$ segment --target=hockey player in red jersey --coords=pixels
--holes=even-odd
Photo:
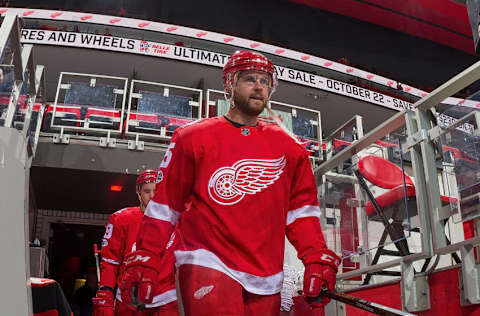
[[[142,312],[138,312],[132,307],[121,302],[121,293],[117,290],[115,302],[114,294],[115,288],[122,279],[125,269],[127,256],[136,249],[135,242],[140,223],[147,205],[154,195],[158,172],[153,170],[146,170],[139,175],[136,182],[137,192],[140,203],[140,207],[129,207],[116,212],[110,217],[102,243],[102,251],[101,274],[99,286],[96,296],[93,300],[93,316],[134,316],[179,316],[175,286],[174,271],[174,257],[171,251],[162,258],[161,265],[161,272],[157,275],[155,292],[151,301]]]
[[[277,85],[275,69],[270,60],[257,52],[239,51],[232,54],[223,69],[223,79],[226,96],[232,106],[225,116],[201,120],[177,130],[173,137],[159,169],[161,181],[157,185],[157,192],[147,208],[137,240],[137,251],[132,254],[121,287],[123,300],[127,301],[134,297],[148,304],[152,299],[148,293],[157,286],[151,281],[162,268],[157,264],[162,258],[173,227],[180,218],[179,229],[175,235],[179,246],[175,250],[176,265],[179,269],[179,284],[185,315],[280,315],[280,292],[282,287],[285,234],[295,247],[305,266],[304,291],[307,297],[316,297],[324,286],[333,289],[340,258],[326,246],[319,221],[320,214],[315,183],[307,152],[280,127],[258,121],[258,115],[268,106],[268,102]]]

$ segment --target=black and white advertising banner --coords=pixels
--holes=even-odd
[[[23,29],[21,35],[21,43],[54,45],[83,48],[88,48],[160,57],[218,67],[223,67],[229,56],[224,54],[203,50],[141,40],[91,34],[55,31]],[[304,72],[279,66],[275,66],[279,80],[320,89],[378,105],[395,110],[413,109],[413,104],[390,96],[335,80]],[[478,107],[478,101],[463,100],[463,106]],[[446,123],[452,123],[455,119],[445,115],[440,115],[440,121]],[[472,130],[473,126],[466,124],[460,128],[468,131]],[[472,101],[472,104],[465,104]]]
[[[347,65],[283,47],[276,46],[230,35],[182,26],[165,23],[123,17],[94,14],[83,12],[78,12],[24,8],[0,7],[0,14],[15,14],[25,19],[34,19],[49,20],[55,23],[59,21],[69,21],[81,26],[82,24],[86,25],[92,24],[96,25],[113,26],[161,33],[173,36],[187,37],[219,44],[223,46],[228,45],[237,49],[241,48],[250,50],[253,49],[257,51],[282,57],[291,59],[309,65],[313,65],[349,75],[390,87],[396,87],[397,81],[370,72]],[[422,98],[427,92],[402,84],[405,92]]]
[[[397,87],[398,82],[394,80],[353,67],[290,49],[279,47],[234,36],[182,26],[158,22],[135,19],[130,18],[80,12],[76,12],[22,8],[0,7],[0,15],[14,14],[26,19],[35,19],[55,21],[69,21],[74,23],[83,24],[103,25],[108,26],[113,25],[118,27],[149,31],[167,34],[171,36],[183,36],[206,41],[223,45],[229,45],[236,48],[253,49],[257,51],[287,58],[300,62],[328,69],[351,76],[393,88]],[[449,97],[442,103],[454,105],[461,105],[471,107],[480,107],[480,102]],[[424,97],[428,94],[427,92],[405,84],[401,84],[404,92],[420,98]]]
[[[228,55],[193,48],[189,48],[141,40],[120,38],[118,37],[79,33],[28,29],[23,29],[21,36],[22,43],[42,44],[97,49],[146,55],[166,58],[197,63],[219,67],[223,67],[228,58]],[[413,108],[412,104],[377,92],[338,81],[300,71],[275,65],[279,80],[290,82],[323,90],[350,97],[396,110],[410,109]]]

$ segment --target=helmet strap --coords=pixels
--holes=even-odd
[[[235,84],[238,78],[238,75],[239,71],[238,71],[233,75],[233,79],[232,81],[231,75],[228,76],[227,81],[228,86],[230,89],[230,93],[227,93],[226,89],[225,88],[224,94],[225,100],[230,104],[231,108],[235,107],[234,98],[233,100],[234,91],[233,87]]]
[[[231,87],[231,83],[230,86],[230,91],[232,91],[229,95],[225,89],[224,92],[224,96],[225,100],[229,103],[232,108],[236,105],[234,104],[233,99],[233,89]]]

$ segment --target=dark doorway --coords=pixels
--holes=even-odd
[[[49,245],[50,271],[50,277],[56,280],[60,283],[67,298],[70,299],[73,293],[76,278],[84,278],[87,273],[89,267],[95,267],[95,260],[93,252],[93,243],[100,245],[105,229],[103,226],[76,224],[52,223]]]

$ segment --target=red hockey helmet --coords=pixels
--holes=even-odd
[[[155,170],[146,170],[139,174],[138,178],[137,176],[136,185],[138,186],[148,183],[156,182],[158,174],[159,173]]]
[[[265,72],[269,74],[272,80],[272,93],[275,89],[277,84],[277,77],[275,69],[273,63],[267,58],[263,55],[259,53],[250,51],[238,50],[231,55],[227,61],[223,69],[223,75],[222,77],[225,89],[230,85],[233,85],[234,76],[236,72],[246,70],[256,70]]]

